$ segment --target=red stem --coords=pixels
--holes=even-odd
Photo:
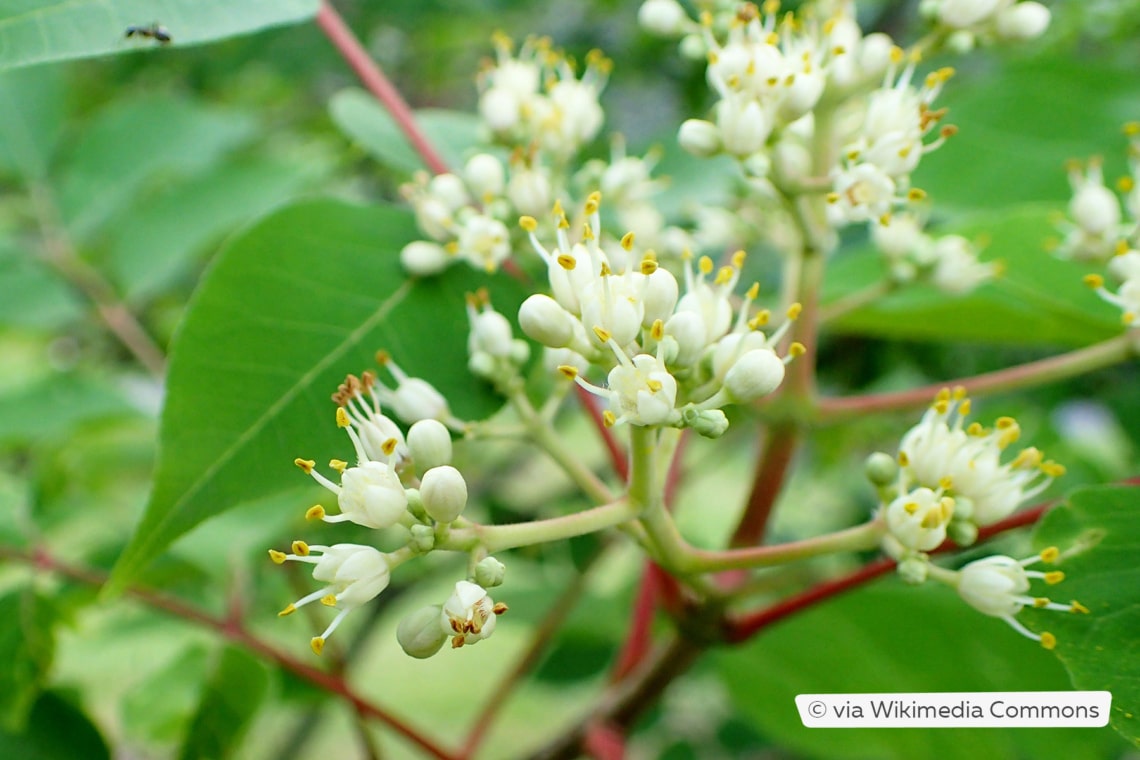
[[[324,0],[320,5],[316,17],[317,24],[332,42],[357,75],[363,85],[381,102],[392,116],[397,125],[431,171],[437,175],[449,171],[447,165],[417,126],[411,108],[369,55],[339,15],[328,2]]]
[[[626,677],[641,663],[648,651],[651,641],[651,625],[663,574],[652,560],[645,560],[642,576],[632,611],[630,627],[618,658],[610,677],[611,682],[619,681]]]
[[[746,506],[730,542],[730,547],[735,548],[758,545],[764,537],[771,513],[782,486],[795,451],[798,434],[795,426],[778,424],[769,429],[763,455],[755,474]]]
[[[149,589],[130,587],[124,592],[149,606],[208,629],[324,690],[336,695],[349,702],[358,714],[378,720],[432,756],[441,760],[453,760],[454,755],[390,713],[356,693],[342,676],[325,672],[299,660],[250,634],[235,618],[215,616],[174,598]],[[107,575],[100,572],[61,563],[43,549],[28,551],[0,545],[0,556],[26,562],[41,570],[52,572],[83,584],[99,587],[107,581]]]

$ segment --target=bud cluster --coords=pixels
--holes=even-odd
[[[915,212],[903,212],[871,223],[871,239],[887,261],[890,276],[893,283],[927,282],[944,292],[953,295],[965,294],[1001,273],[1000,262],[979,262],[977,245],[959,235],[946,235],[936,238],[924,232],[922,219]]]

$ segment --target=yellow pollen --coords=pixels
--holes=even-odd
[[[613,427],[616,423],[616,417],[611,410],[605,410],[603,413],[603,423],[605,427]]]
[[[780,0],[765,0],[762,6],[762,10],[765,15],[772,16],[779,12],[780,4]]]
[[[650,334],[653,339],[659,341],[663,339],[664,335],[664,322],[660,319],[656,319],[652,325],[650,330]]]
[[[1004,416],[997,419],[995,423],[995,428],[1002,430],[1013,428],[1017,424],[1014,418],[1008,416]]]
[[[1076,600],[1072,600],[1070,608],[1070,611],[1074,613],[1089,614],[1089,609]]]
[[[929,510],[924,516],[921,522],[921,527],[928,529],[935,529],[942,523],[942,516],[939,511]]]
[[[1040,469],[1046,476],[1054,478],[1064,476],[1066,470],[1064,466],[1055,462],[1050,461],[1042,463]]]
[[[315,461],[298,458],[294,460],[294,464],[307,474],[310,474],[313,470],[315,466]]]
[[[386,456],[391,456],[396,449],[399,441],[394,437],[385,440],[381,446],[381,450]]]
[[[1093,289],[1100,289],[1104,287],[1104,277],[1096,273],[1087,275],[1082,279],[1085,285]]]
[[[903,505],[904,512],[905,510],[909,515],[913,515],[917,512],[918,508],[918,504],[915,502],[908,502]]]
[[[315,637],[311,639],[310,644],[312,651],[319,656],[322,654],[325,643],[325,639],[322,637]]]
[[[1049,585],[1055,585],[1063,581],[1065,577],[1064,573],[1061,571],[1050,571],[1050,572],[1045,573],[1044,581]]]
[[[947,139],[952,137],[958,133],[959,129],[956,125],[945,125],[940,130],[940,136]]]
[[[558,218],[557,223],[558,228],[564,230],[569,229],[570,226],[567,217],[564,215]]]
[[[698,270],[705,275],[710,274],[714,267],[712,259],[707,256],[702,256],[698,261]]]
[[[833,204],[837,203],[841,198],[840,194],[836,192],[831,192],[827,194],[826,199],[828,203]]]
[[[938,482],[939,487],[945,490],[949,490],[953,487],[952,480],[951,476],[943,476]]]
[[[801,303],[795,302],[789,306],[786,312],[786,315],[789,320],[796,320],[800,315],[803,308]]]
[[[342,474],[347,469],[348,463],[343,460],[335,459],[331,459],[329,462],[329,467]]]
[[[658,268],[658,264],[656,260],[648,257],[642,259],[639,269],[642,274],[646,276],[650,275],[657,271]]]
[[[947,414],[949,407],[949,402],[945,400],[940,400],[935,403],[933,407],[939,414],[943,415]]]
[[[321,604],[325,606],[334,607],[336,606],[337,602],[336,596],[334,594],[330,594],[325,596],[320,599]]]
[[[963,417],[968,416],[971,412],[971,401],[968,399],[962,401],[960,405],[958,410],[959,416]]]
[[[754,300],[758,297],[760,286],[759,282],[754,282],[749,288],[745,295],[748,300]]]
[[[525,215],[519,218],[519,226],[525,231],[532,233],[536,231],[538,223],[534,217]]]
[[[575,269],[576,265],[576,259],[570,255],[565,253],[558,255],[556,261],[565,271],[571,271]]]
[[[603,261],[601,264],[599,275],[603,277],[607,277],[613,274],[612,270],[608,264],[608,263]]]
[[[893,46],[890,51],[889,55],[891,62],[896,64],[901,62],[904,57],[904,52],[899,46]]]
[[[295,612],[296,608],[294,604],[289,604],[289,605],[277,613],[277,617],[284,617],[289,615]]]
[[[1123,128],[1123,132],[1126,136],[1133,137],[1140,135],[1140,122],[1134,121],[1125,124]]]
[[[967,435],[974,436],[979,436],[984,435],[985,431],[983,426],[977,422],[973,422],[966,428]]]
[[[310,548],[308,544],[301,540],[294,540],[291,545],[291,549],[293,553],[299,556],[308,556],[310,553]]]
[[[1042,561],[1046,563],[1053,563],[1059,558],[1060,554],[1058,547],[1052,546],[1041,551],[1039,556]]]
[[[647,388],[653,393],[659,392],[663,387],[661,382],[653,379],[646,380]]]
[[[944,387],[937,392],[935,397],[935,401],[944,401],[949,400],[951,396],[951,392],[949,388]]]
[[[594,333],[602,343],[608,342],[612,337],[611,333],[602,327],[596,325],[592,328]]]
[[[807,351],[806,346],[799,342],[793,342],[789,347],[788,356],[795,358],[804,355]]]
[[[336,413],[336,423],[338,427],[343,428],[349,427],[351,423],[347,413],[343,407],[338,407]]]
[[[1057,641],[1055,636],[1048,632],[1041,633],[1040,645],[1047,650],[1052,650],[1056,647]]]
[[[778,44],[779,40],[779,36],[776,32],[772,32],[766,37],[766,41],[768,45],[774,46]]]
[[[634,239],[634,234],[631,230],[630,232],[628,232],[621,238],[620,243],[623,249],[627,251],[631,250],[633,245]]]
[[[909,457],[906,452],[900,451],[898,455],[897,460],[900,466],[905,467],[909,465]]]
[[[714,279],[714,284],[721,285],[731,282],[734,272],[733,268],[726,266],[719,269],[716,276]]]
[[[585,223],[583,226],[583,231],[582,236],[583,240],[588,242],[596,240],[593,229],[589,223]],[[587,213],[594,213],[590,212],[587,208]]]
[[[323,520],[326,515],[325,509],[320,504],[312,506],[306,511],[305,516],[306,520]]]
[[[1046,607],[1051,603],[1049,599],[1045,597],[1038,597],[1033,599],[1033,606],[1038,609]]]
[[[913,201],[920,201],[926,198],[926,192],[918,188],[913,188],[908,191],[907,196],[908,200]]]
[[[455,241],[451,241],[444,245],[446,254],[452,255],[456,255],[459,251],[458,243]]]
[[[1131,311],[1127,311],[1122,313],[1121,317],[1121,321],[1123,325],[1127,326],[1131,324],[1136,321],[1137,317],[1136,313]]]
[[[277,550],[269,549],[269,555],[272,561],[276,564],[283,564],[286,560],[286,556],[284,553]]]
[[[375,360],[379,366],[386,366],[391,360],[391,355],[385,350],[381,349],[375,353]]]
[[[731,265],[740,270],[742,268],[747,256],[745,251],[741,250],[737,250],[731,257]]]
[[[557,369],[559,373],[560,373],[567,378],[572,380],[576,378],[578,374],[578,368],[568,365],[559,365]]]
[[[1126,240],[1122,240],[1124,239],[1118,241],[1115,247],[1115,255],[1119,256],[1123,255],[1129,251],[1129,246]]]
[[[461,648],[464,644],[465,640],[464,635],[460,634],[453,637],[451,645],[453,649]]]

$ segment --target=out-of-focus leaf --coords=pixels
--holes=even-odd
[[[77,319],[84,313],[81,304],[72,290],[45,265],[34,259],[31,251],[5,243],[0,243],[0,324],[21,327],[52,329]]]
[[[31,710],[45,683],[54,657],[55,644],[53,628],[55,613],[49,602],[29,588],[12,590],[0,598],[0,643],[6,655],[0,659],[0,724],[7,730],[18,733],[22,730]]]
[[[58,67],[40,67],[21,71],[11,71],[0,74],[0,112],[5,116],[0,121],[0,167],[17,172],[30,181],[42,178],[46,173],[63,125],[65,107],[61,71]]]
[[[219,760],[236,756],[240,741],[254,715],[260,707],[268,688],[268,674],[262,664],[244,651],[228,646],[222,652],[219,660],[205,687],[200,704],[182,746],[180,757],[184,760],[212,759]]]
[[[416,235],[409,213],[389,208],[361,207],[334,201],[316,201],[283,208],[232,241],[206,276],[190,308],[172,352],[156,482],[143,522],[117,567],[113,582],[126,582],[173,540],[205,519],[251,499],[297,485],[305,477],[291,464],[297,456],[352,458],[349,440],[333,424],[334,406],[328,399],[347,373],[374,367],[374,352],[383,347],[407,373],[428,378],[450,401],[452,410],[463,419],[480,419],[502,402],[467,371],[464,293],[488,283],[486,275],[458,266],[437,280],[406,281],[398,261],[398,251]],[[508,314],[523,298],[520,285],[502,275],[491,286],[496,306]]]
[[[1140,746],[1140,564],[1136,563],[1140,553],[1140,487],[1104,486],[1075,490],[1065,506],[1050,511],[1040,523],[1033,537],[1036,547],[1056,546],[1062,551],[1062,560],[1056,566],[1066,574],[1063,582],[1049,590],[1063,604],[1074,598],[1091,610],[1089,615],[1068,615],[1028,609],[1022,615],[1032,629],[1052,632],[1057,638],[1056,655],[1067,668],[1077,688],[1112,692],[1111,724],[1129,740]]]
[[[236,3],[231,0],[116,0],[113,4],[100,0],[10,0],[0,7],[0,69],[54,61],[128,52],[134,50],[198,44],[256,31],[271,26],[297,22],[315,16],[319,0],[246,0]],[[124,36],[130,26],[150,28],[159,23],[172,39],[165,45],[146,35]]]
[[[19,733],[10,733],[0,728],[0,757],[22,760],[62,760],[76,758],[84,760],[110,760],[111,755],[103,738],[92,721],[70,702],[51,692],[47,692],[40,696],[33,707],[25,729]]]
[[[936,730],[885,728],[830,730],[804,728],[793,700],[801,693],[893,693],[1070,690],[1070,680],[1051,654],[995,618],[988,618],[970,608],[950,590],[933,584],[910,588],[893,579],[844,596],[798,616],[756,637],[741,649],[719,654],[719,669],[741,714],[748,717],[760,732],[792,751],[822,758],[848,758],[968,760],[981,757],[1033,757],[1041,760],[1100,759],[1120,750],[1122,742],[1109,728],[991,729],[940,728]]]
[[[82,424],[99,419],[137,414],[138,410],[128,402],[122,392],[110,386],[82,376],[67,376],[52,380],[41,380],[29,386],[0,393],[0,443],[21,443],[61,437]]]
[[[909,286],[837,319],[832,326],[838,332],[902,339],[953,341],[971,340],[1020,344],[1083,345],[1117,335],[1121,330],[1119,310],[1100,300],[1081,280],[1093,267],[1059,259],[1043,250],[1044,241],[1052,232],[1048,206],[1033,205],[973,216],[950,230],[934,230],[935,237],[954,232],[970,238],[990,238],[982,258],[1002,260],[1006,270],[1000,278],[963,297],[948,296],[929,286]],[[824,291],[824,303],[869,286],[883,277],[885,268],[880,254],[870,247],[839,256],[830,266]]]
[[[256,122],[246,114],[210,108],[171,95],[159,94],[114,102],[94,118],[61,168],[60,208],[69,233],[80,241],[119,213],[128,205],[146,182],[162,175],[189,176],[215,165],[225,153],[251,139],[256,133]]]
[[[153,294],[183,272],[192,258],[234,226],[257,217],[293,196],[308,184],[313,175],[312,168],[292,163],[260,161],[225,166],[172,188],[167,192],[145,201],[132,209],[130,223],[114,231],[107,266],[130,300]]]
[[[123,724],[129,735],[153,742],[172,742],[184,735],[202,695],[204,679],[208,671],[208,651],[203,646],[191,646],[180,656],[173,659],[164,667],[149,675],[147,679],[130,691],[122,701]]]
[[[423,160],[407,140],[390,115],[369,93],[353,88],[336,93],[330,101],[330,112],[334,121],[343,132],[361,145],[381,163],[398,172],[409,173],[426,168]],[[478,119],[469,113],[436,109],[425,109],[415,113],[417,124],[432,145],[439,150],[444,161],[454,170],[461,169],[466,151],[478,143]]]

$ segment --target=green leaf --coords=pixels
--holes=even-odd
[[[425,167],[423,160],[407,140],[389,113],[370,93],[350,87],[335,94],[330,102],[330,115],[341,131],[358,143],[375,158],[390,169],[409,174]],[[479,121],[473,114],[439,109],[425,109],[415,112],[416,122],[426,137],[453,171],[461,169],[466,151],[479,143],[478,135]]]
[[[23,726],[46,681],[54,656],[55,645],[53,629],[54,607],[30,588],[11,590],[0,598],[0,646],[6,655],[0,661],[0,725],[9,730],[17,730]]]
[[[964,297],[952,297],[926,285],[908,286],[838,319],[830,326],[838,332],[900,339],[1081,346],[1117,335],[1121,330],[1119,310],[1102,301],[1083,284],[1082,277],[1090,271],[1089,266],[1059,259],[1044,250],[1044,241],[1051,233],[1050,206],[1030,205],[971,216],[950,228],[933,230],[934,235],[957,233],[970,239],[990,238],[983,259],[1004,261],[1005,271],[1001,277]],[[838,256],[827,272],[823,300],[827,303],[870,286],[883,277],[885,269],[880,253],[869,247]]]
[[[8,0],[0,10],[0,69],[31,65],[39,63],[135,51],[198,44],[256,31],[267,27],[301,21],[316,14],[319,0],[244,0],[238,4],[230,0],[117,0],[113,4],[100,0]],[[159,22],[173,39],[167,46],[143,35],[125,38],[126,29],[132,26],[149,27]]]
[[[1026,610],[1020,615],[1031,629],[1052,631],[1058,641],[1055,653],[1071,675],[1076,688],[1112,692],[1111,725],[1132,742],[1140,746],[1140,564],[1140,521],[1137,505],[1140,500],[1140,488],[1125,486],[1099,486],[1074,491],[1065,506],[1052,509],[1039,524],[1033,539],[1036,547],[1058,546],[1063,556],[1057,565],[1065,574],[1065,580],[1049,591],[1062,604],[1075,598],[1091,611],[1089,615],[1070,615],[1038,610]]]
[[[254,118],[239,112],[206,107],[193,101],[164,94],[159,94],[113,103],[98,114],[83,133],[63,167],[59,202],[61,213],[71,235],[80,241],[128,207],[146,183],[162,177],[194,175],[212,167],[228,152],[254,138],[258,132]]]
[[[129,225],[124,225],[113,231],[107,266],[129,300],[137,300],[154,294],[184,272],[192,259],[240,223],[257,218],[301,191],[315,176],[312,168],[297,163],[262,161],[228,164],[146,200],[132,208]]]
[[[453,412],[465,419],[480,419],[496,409],[502,401],[467,373],[464,293],[489,282],[487,276],[459,265],[437,280],[407,281],[398,262],[399,248],[417,236],[409,213],[403,210],[357,206],[324,199],[283,208],[232,241],[218,257],[196,294],[172,349],[156,482],[142,524],[117,566],[113,583],[127,582],[180,535],[207,518],[248,501],[304,482],[292,461],[297,457],[352,459],[350,442],[333,424],[335,407],[328,398],[347,374],[373,367],[375,350],[385,348],[408,374],[425,377],[450,400]],[[522,299],[521,287],[502,275],[491,287],[497,308],[508,314]]]
[[[0,393],[0,443],[24,443],[54,438],[68,434],[84,423],[102,419],[138,414],[138,410],[127,401],[122,392],[106,384],[85,376],[70,376],[44,379],[39,379],[33,384]]]
[[[110,760],[111,755],[103,738],[92,721],[69,701],[49,691],[43,694],[36,702],[31,712],[26,729],[20,734],[8,733],[0,728],[0,757],[24,760],[71,760],[77,758],[85,760]]]
[[[801,693],[883,693],[1070,690],[1068,677],[1048,652],[996,619],[984,617],[967,606],[950,590],[941,586],[906,587],[893,578],[834,600],[776,626],[738,649],[719,654],[718,665],[738,709],[761,732],[792,751],[823,758],[847,758],[968,760],[984,757],[1020,757],[1098,760],[1120,750],[1120,740],[1109,729],[1067,728],[1045,729],[810,729],[803,727],[793,700]]]
[[[19,247],[7,242],[0,242],[0,324],[18,327],[48,329],[55,329],[80,318],[84,313],[83,306],[72,290],[54,272],[34,258],[34,254],[26,248]]]
[[[182,746],[180,757],[184,760],[208,759],[213,760],[235,757],[241,739],[264,698],[268,688],[268,674],[264,666],[250,655],[237,648],[227,647],[222,651],[220,659],[206,685],[201,701]]]
[[[5,115],[0,121],[0,167],[19,173],[26,179],[39,179],[45,175],[63,126],[65,105],[61,68],[55,67],[40,67],[34,69],[4,72],[0,76],[0,112]]]
[[[124,726],[130,736],[158,743],[172,742],[185,735],[189,721],[194,716],[202,696],[204,679],[207,674],[209,653],[205,646],[193,645],[160,669],[152,673],[123,697],[121,706]]]

